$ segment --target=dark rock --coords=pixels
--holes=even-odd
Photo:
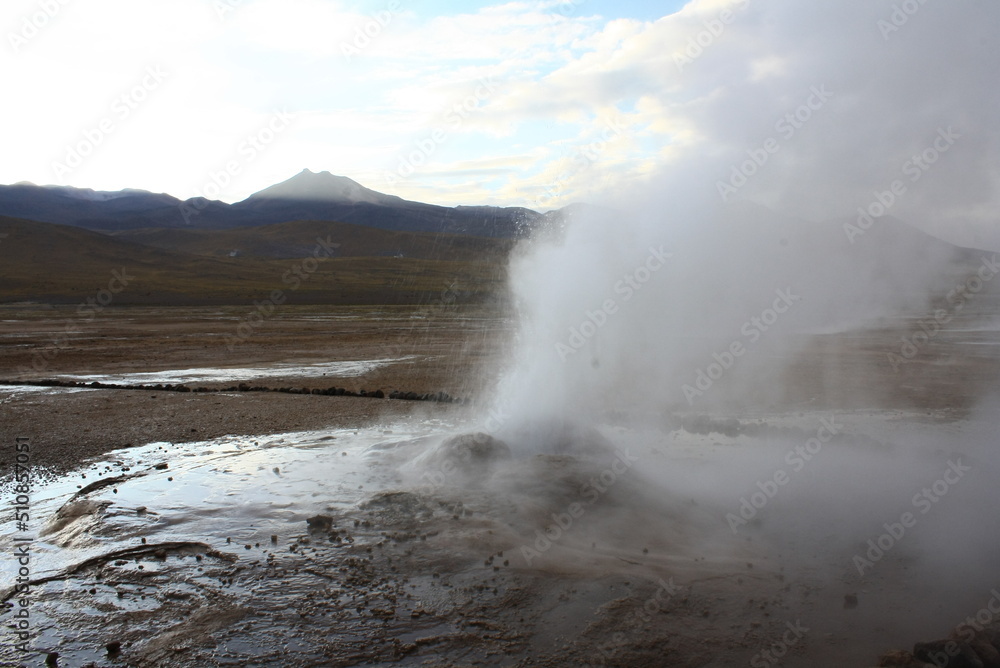
[[[380,389],[375,391],[372,395],[372,396],[376,398],[381,399],[385,398],[385,393]]]
[[[114,657],[121,653],[121,641],[114,641],[106,645],[106,650],[109,657]]]
[[[927,643],[917,643],[914,647],[913,654],[918,660],[933,664],[939,668],[985,668],[982,661],[968,643],[955,640],[939,640]]]
[[[333,517],[326,515],[317,515],[307,519],[308,528],[310,532],[317,531],[321,531],[323,532],[328,531],[332,528],[333,522]]]
[[[154,465],[154,469],[157,470],[164,470],[168,468],[168,463],[164,462]]]
[[[982,662],[985,668],[1000,668],[1000,652],[989,642],[984,639],[976,639],[969,643],[970,646]]]

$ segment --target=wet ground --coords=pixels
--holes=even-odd
[[[366,429],[292,433],[251,439],[231,437],[173,447],[156,443],[115,453],[67,478],[38,487],[33,497],[31,617],[35,652],[25,664],[43,666],[48,653],[58,652],[61,665],[139,666],[506,665],[730,666],[743,664],[788,641],[786,665],[864,665],[880,651],[953,624],[989,587],[942,599],[951,583],[920,583],[922,549],[968,502],[987,491],[996,472],[974,438],[944,454],[933,443],[956,426],[928,424],[921,415],[800,413],[733,420],[676,415],[669,424],[639,429],[611,425],[573,432],[573,438],[540,454],[491,444],[475,455],[442,443],[476,425],[421,421]],[[864,528],[877,538],[880,520],[893,521],[893,495],[905,505],[909,491],[960,455],[973,467],[968,483],[923,523],[923,537],[905,544],[860,578],[851,557],[864,549]],[[792,478],[747,521],[733,528],[730,519],[776,464]],[[813,437],[824,423],[840,430],[799,473],[781,456]],[[850,469],[864,481],[894,474],[891,485],[854,484],[853,497],[843,498]],[[11,553],[21,532],[8,520],[2,526],[3,553]],[[810,525],[802,525],[801,503],[815,504]],[[914,465],[901,479],[897,464],[903,455]],[[15,564],[4,561],[4,580],[13,581]],[[9,645],[3,661],[25,660]],[[852,469],[860,458],[868,471]],[[927,608],[915,618],[912,605]]]
[[[399,401],[312,396],[183,395],[116,390],[2,388],[6,499],[18,499],[12,479],[18,437],[26,437],[39,454],[63,438],[61,475],[36,468],[27,527],[18,526],[12,511],[0,519],[0,575],[7,603],[1,663],[41,667],[54,652],[62,666],[349,666],[353,665],[870,666],[887,650],[942,636],[991,601],[997,556],[994,412],[983,398],[995,376],[997,328],[982,320],[944,333],[896,375],[863,375],[876,390],[843,402],[825,372],[884,364],[899,331],[877,330],[817,336],[799,359],[795,410],[762,407],[721,413],[670,410],[594,415],[591,424],[512,427],[484,421],[483,404],[415,407]],[[438,318],[409,344],[379,343],[378,336],[412,327],[413,313],[372,320],[347,312],[348,329],[320,354],[294,351],[320,341],[335,318],[295,312],[275,329],[265,356],[248,347],[239,361],[208,348],[183,360],[163,332],[184,329],[167,314],[131,311],[123,321],[109,320],[51,358],[44,374],[136,378],[149,371],[170,379],[202,369],[276,370],[298,384],[381,386],[395,373],[430,390],[448,384],[472,392],[503,352],[487,335],[503,330],[503,319]],[[15,647],[17,550],[30,544],[30,653]],[[129,330],[132,344],[142,339],[142,323],[158,322],[147,347],[128,344],[117,357],[107,334]],[[27,319],[9,332],[29,361],[40,344],[24,344]],[[189,323],[188,338],[202,340],[207,334]],[[109,447],[124,432],[133,447]],[[906,511],[916,520],[895,537]],[[58,317],[35,315],[45,331]],[[147,439],[125,430],[142,423]]]

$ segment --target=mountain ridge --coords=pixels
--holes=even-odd
[[[448,207],[411,201],[374,191],[346,177],[305,169],[296,175],[233,204],[199,197],[181,200],[168,194],[135,189],[116,191],[99,191],[62,186],[40,186],[23,182],[12,185],[0,185],[0,215],[109,232],[147,228],[227,229],[258,226],[298,220],[320,220],[344,222],[387,230],[471,235],[485,237],[518,238],[527,236],[536,223],[544,219],[542,214],[523,207]]]

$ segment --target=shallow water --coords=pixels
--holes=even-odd
[[[87,382],[150,384],[179,384],[183,383],[243,381],[257,379],[291,377],[303,378],[332,377],[358,377],[377,369],[413,359],[412,357],[401,357],[373,360],[342,361],[311,364],[288,364],[280,363],[264,367],[236,367],[214,368],[210,367],[135,373],[78,375],[65,374],[58,377],[62,379]]]
[[[218,551],[216,570],[228,566],[225,556],[257,564],[277,550],[285,551],[307,532],[306,519],[319,513],[346,516],[365,498],[391,481],[386,470],[372,467],[378,444],[389,440],[412,439],[442,430],[440,423],[428,422],[393,428],[391,435],[383,428],[293,433],[255,438],[229,437],[180,445],[157,443],[110,453],[105,462],[89,466],[58,481],[36,485],[31,496],[29,533],[18,532],[10,516],[0,526],[0,547],[6,555],[15,549],[14,538],[31,536],[31,579],[58,578],[37,587],[34,598],[33,629],[39,635],[35,648],[58,651],[68,665],[82,665],[103,655],[102,642],[73,639],[79,633],[86,633],[95,615],[109,618],[170,606],[163,596],[206,598],[212,577],[196,576],[206,581],[189,583],[191,564],[214,561],[209,552]],[[73,566],[128,548],[141,549],[145,546],[167,545],[165,559],[148,553],[122,560],[63,577]],[[0,561],[0,575],[5,583],[15,582],[17,563],[7,559]],[[60,507],[83,512],[65,526],[53,531]],[[129,573],[151,579],[150,588],[128,583]],[[86,485],[111,481],[108,486],[86,493]],[[142,627],[141,621],[118,619],[118,625]],[[72,588],[84,592],[83,600],[66,595]],[[284,586],[295,589],[295,581],[285,578]],[[9,483],[4,496],[14,494]]]

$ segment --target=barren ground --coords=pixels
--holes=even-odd
[[[52,569],[54,581],[36,586],[36,622],[45,629],[30,657],[6,653],[5,660],[41,667],[47,650],[61,652],[63,665],[138,666],[289,665],[760,666],[759,651],[775,646],[800,619],[813,630],[789,645],[782,666],[871,666],[878,652],[949,631],[932,616],[920,630],[880,618],[874,592],[856,608],[843,604],[857,584],[826,570],[822,559],[811,568],[787,567],[775,546],[749,540],[714,553],[689,537],[719,523],[691,499],[655,498],[640,481],[615,487],[586,519],[606,529],[605,541],[570,536],[530,563],[522,550],[577,493],[574,486],[612,461],[556,456],[515,462],[501,472],[532,502],[504,496],[496,481],[432,487],[405,479],[420,439],[392,448],[362,486],[400,491],[356,502],[326,498],[331,525],[310,533],[304,520],[324,504],[262,517],[260,527],[239,529],[238,519],[219,520],[186,542],[165,541],[170,491],[142,491],[166,472],[143,468],[154,458],[169,463],[171,476],[205,476],[186,443],[304,431],[367,430],[369,435],[415,419],[458,423],[474,414],[509,347],[510,324],[496,313],[450,309],[288,307],[231,350],[225,345],[247,308],[118,308],[84,322],[70,308],[0,307],[0,379],[27,382],[62,376],[406,359],[351,377],[288,375],[258,381],[267,386],[444,392],[474,401],[465,405],[383,399],[252,392],[187,393],[128,390],[44,390],[28,387],[0,387],[0,451],[5,479],[10,479],[15,438],[29,437],[38,479],[81,488],[96,475],[116,475],[116,489],[82,490],[80,513],[66,528],[39,517],[52,532],[49,540],[86,555],[108,541],[138,551]],[[946,332],[897,374],[884,363],[903,330],[884,329],[814,338],[790,365],[789,394],[809,399],[809,411],[840,410],[895,411],[906,424],[947,426],[966,417],[977,399],[996,380],[999,360],[991,345],[961,346]],[[902,572],[886,566],[876,584],[907,599]],[[674,430],[672,438],[724,440],[710,425]],[[123,447],[136,451],[99,470],[92,463]],[[109,657],[103,647],[115,637],[123,643],[122,654]],[[274,474],[295,478],[296,466],[282,464]],[[156,521],[135,523],[140,503]],[[305,483],[312,474],[307,457],[297,472]],[[234,384],[220,380],[189,385],[218,388]],[[154,454],[138,446],[160,442]]]

